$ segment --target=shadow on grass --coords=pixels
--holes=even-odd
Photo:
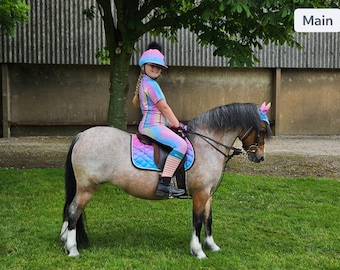
[[[89,228],[88,233],[90,244],[89,248],[109,248],[113,250],[118,249],[132,249],[139,250],[158,251],[162,249],[166,250],[170,249],[173,250],[175,249],[181,252],[184,250],[188,249],[190,240],[188,228],[185,224],[180,228],[175,228],[173,229],[166,226],[166,224],[160,224],[150,223],[153,221],[148,221],[136,226],[136,224],[129,224],[125,223],[110,227],[108,222],[101,230],[97,227],[92,229]],[[96,224],[92,224],[93,227]]]

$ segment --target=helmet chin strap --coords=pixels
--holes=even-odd
[[[157,79],[159,76],[155,78],[154,78],[150,76],[146,73],[144,73],[145,75],[151,79],[156,80],[157,80]]]

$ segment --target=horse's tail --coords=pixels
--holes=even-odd
[[[80,136],[79,132],[74,138],[70,146],[67,156],[65,167],[65,202],[63,214],[63,220],[66,221],[68,220],[69,212],[69,207],[73,200],[75,196],[76,192],[76,181],[75,177],[72,163],[71,158],[73,149]],[[88,246],[88,237],[85,228],[85,211],[80,216],[77,222],[76,229],[76,236],[77,244],[84,247]]]

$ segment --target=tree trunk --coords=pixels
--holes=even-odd
[[[109,88],[110,96],[108,110],[107,124],[123,130],[127,130],[127,111],[126,96],[128,89],[128,74],[133,45],[131,47],[127,42],[123,42],[121,29],[115,25],[112,13],[111,0],[97,0],[102,10],[101,14],[104,22],[106,41],[106,46],[109,52],[110,62],[110,81]]]
[[[118,54],[114,54],[111,58],[110,73],[110,87],[109,85],[110,96],[108,112],[108,119],[107,121],[109,126],[113,126],[120,129],[125,130],[127,129],[127,109],[126,98],[128,90],[128,74],[130,63],[131,53],[122,51]]]

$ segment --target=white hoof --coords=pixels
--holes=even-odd
[[[204,245],[205,248],[213,251],[219,251],[220,249],[221,248],[217,245],[216,244],[214,241],[212,236],[209,236],[205,238]]]
[[[207,258],[206,254],[201,250],[199,251],[195,251],[191,249],[191,253],[192,255],[197,257],[199,259],[203,259]]]
[[[72,247],[69,251],[69,252],[68,256],[71,257],[78,257],[79,259],[80,255],[76,247]]]
[[[194,234],[193,233],[192,239],[190,245],[190,251],[192,255],[197,257],[198,259],[202,259],[207,258],[206,254],[203,252],[202,247],[197,236]]]

